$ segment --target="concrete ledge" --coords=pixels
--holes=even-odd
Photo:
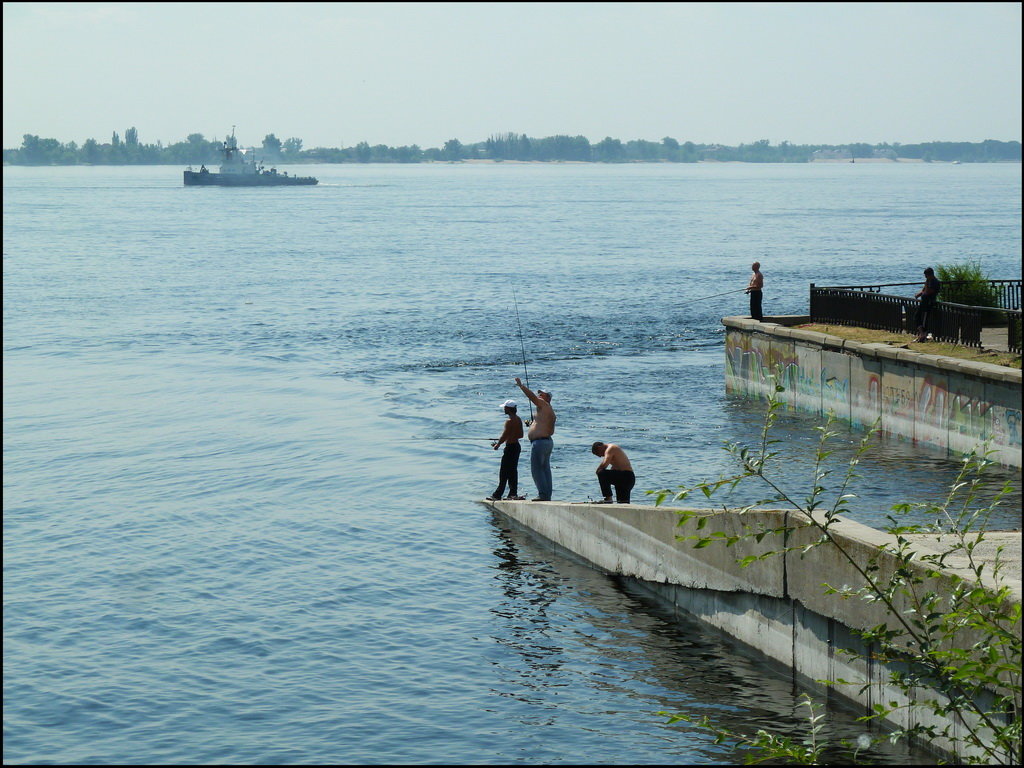
[[[883,350],[882,354],[888,356],[902,353],[908,361],[950,368],[981,377],[1020,383],[1022,379],[1022,370],[980,361],[973,361],[921,352],[883,343],[853,341],[816,331],[789,327],[812,322],[810,316],[794,316],[767,317],[762,323],[743,316],[722,317],[721,322],[725,327],[760,331],[781,337],[800,339],[850,351],[878,355],[878,350]]]
[[[955,359],[944,356],[913,352],[911,353],[915,355],[914,361],[940,369],[949,370],[948,362]]]
[[[803,548],[816,542],[821,534],[804,514],[788,510],[753,510],[746,513],[636,505],[513,501],[481,502],[513,518],[606,571],[651,581],[667,581],[690,588],[738,591],[797,600],[855,629],[867,629],[885,621],[885,614],[876,603],[857,604],[824,595],[824,585],[860,587],[865,581],[856,568],[877,556],[879,568],[896,567],[896,559],[879,551],[899,544],[895,536],[841,517],[829,528],[834,541],[856,554],[853,564],[841,556],[835,543],[815,546],[806,554],[797,551],[760,560],[743,567],[736,561],[787,548]],[[1006,586],[1015,601],[1021,603],[1020,554],[1006,553],[1006,560],[1018,560],[1017,577],[1005,574],[998,583],[988,574],[978,584],[992,590]],[[743,539],[730,545],[697,547],[680,537],[695,536],[738,537],[751,532],[764,534],[761,543]],[[945,572],[948,576],[969,576],[965,557],[948,557]],[[924,556],[939,551],[927,537],[916,536],[915,547]],[[1002,541],[1016,544],[1015,552],[1020,553],[1020,531],[1002,535]],[[917,562],[914,566],[922,575],[933,568]],[[693,516],[686,523],[678,525],[683,514]],[[935,583],[933,588],[945,590],[948,585]]]
[[[800,551],[820,538],[818,529],[805,527],[807,517],[787,510],[757,510],[746,513],[625,505],[605,505],[546,502],[480,502],[606,572],[636,579],[638,584],[679,610],[684,610],[792,669],[802,682],[813,687],[814,681],[846,679],[866,685],[839,686],[838,694],[869,712],[873,702],[902,699],[902,692],[890,684],[890,671],[854,633],[881,624],[895,626],[894,620],[878,603],[826,594],[825,583],[856,588],[865,583],[858,570],[876,556],[882,574],[899,563],[880,548],[897,544],[895,537],[852,521],[840,520],[831,531],[853,557],[852,564],[832,542]],[[953,575],[966,574],[964,561],[952,561],[934,577],[920,561],[913,566],[924,579],[923,589],[948,594]],[[889,724],[905,728],[918,723],[945,726],[925,706],[896,710]],[[1013,603],[1021,603],[1020,532],[1005,539],[1016,543],[1017,577],[1004,575],[998,584],[989,577],[980,582],[985,587],[1008,586]],[[763,533],[762,541],[745,540],[700,547],[678,537],[691,535],[733,537],[752,531]],[[969,648],[981,638],[969,627],[955,640],[957,647]],[[936,553],[935,541],[924,537],[914,543],[920,554]],[[740,566],[742,558],[762,556],[785,547],[797,549]],[[925,746],[940,752],[951,750],[951,743],[937,740]],[[695,515],[682,526],[677,525],[683,512]],[[842,654],[840,649],[852,650],[856,656]],[[1020,638],[1020,624],[1014,630]]]
[[[794,328],[790,330],[790,337],[796,339],[808,341],[824,345],[830,343],[834,346],[837,342],[841,347],[842,340],[837,337],[817,332]]]
[[[727,321],[738,323],[767,323],[786,327],[804,324],[811,322],[810,316],[806,315],[784,315],[780,316],[767,316],[761,321],[757,321],[748,316],[733,316],[721,318],[724,325]],[[746,327],[738,325],[736,327]]]
[[[1007,466],[1021,468],[1024,421],[1021,406],[1021,370],[1002,366],[924,353],[888,344],[855,342],[812,331],[729,317],[722,319],[726,327],[726,392],[761,399],[773,391],[771,376],[783,387],[778,397],[789,406],[823,416],[830,412],[840,419],[862,427],[879,423],[884,434],[954,455],[991,449],[993,459]]]
[[[853,340],[846,340],[844,346],[844,350],[852,354],[869,357],[875,357],[873,348],[875,345],[862,342],[858,342]]]
[[[858,353],[873,358],[879,359],[889,354],[893,350],[890,345],[873,342],[859,342],[857,346]],[[895,354],[891,354],[888,359],[896,359]]]
[[[735,317],[722,318],[723,324],[732,327],[748,330],[754,329],[760,323],[752,318],[735,316]]]
[[[875,357],[879,359],[898,360],[902,360],[902,355],[908,351],[903,349],[886,344],[871,344],[866,346],[871,348]]]
[[[784,326],[791,326],[805,324],[811,321],[810,316],[806,315],[785,315],[781,316],[772,316],[766,319],[774,323]]]

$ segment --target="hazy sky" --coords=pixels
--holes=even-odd
[[[89,137],[108,142],[112,132],[135,126],[143,143],[181,141],[191,132],[221,138],[235,125],[242,144],[258,144],[267,133],[302,139],[305,147],[371,144],[438,146],[451,137],[470,143],[507,130],[539,137],[560,134],[658,140],[665,136],[702,143],[744,144],[761,139],[807,143],[1021,140],[1021,3],[646,4],[642,3],[465,4],[461,3],[212,4],[3,3],[3,147],[20,147],[25,132],[80,144]]]

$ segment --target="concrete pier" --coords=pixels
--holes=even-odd
[[[878,421],[884,434],[958,455],[987,448],[993,451],[993,458],[1008,467],[1022,467],[1022,370],[924,353],[885,344],[856,342],[818,332],[788,327],[808,318],[771,318],[762,323],[745,317],[726,317],[726,391],[749,397],[764,397],[774,385],[773,376],[786,388],[778,397],[793,408],[822,415],[832,412],[837,418],[857,426],[869,426]]]
[[[827,586],[857,588],[866,582],[856,566],[865,566],[873,556],[884,573],[899,562],[880,549],[897,541],[890,535],[849,520],[840,520],[831,530],[838,545],[829,543],[802,550],[821,536],[802,513],[783,510],[757,510],[741,513],[689,509],[696,516],[679,526],[681,509],[633,505],[550,502],[484,501],[486,505],[547,541],[608,573],[626,577],[674,608],[699,618],[792,670],[800,683],[869,710],[875,702],[906,701],[903,692],[889,683],[889,671],[854,632],[884,624],[895,627],[894,620],[879,603],[827,594]],[[1008,547],[1003,557],[1016,567],[1005,569],[998,584],[987,576],[980,585],[992,589],[1004,584],[1017,604],[1021,603],[1020,532],[989,535]],[[916,564],[927,588],[948,595],[952,575],[971,577],[964,559],[949,558],[947,567],[938,577],[925,576],[925,566]],[[898,709],[889,724],[905,727],[917,722],[946,725],[924,708]],[[740,538],[732,546],[716,543],[696,549],[693,541],[679,539],[688,535],[739,537],[752,531],[767,531],[760,542]],[[919,536],[913,545],[920,554],[940,551],[932,537]],[[979,638],[966,629],[955,645],[967,649]],[[857,684],[822,688],[816,681],[842,679]],[[938,741],[926,745],[939,753],[948,752],[951,744]],[[790,551],[761,559],[765,554],[785,548]],[[757,558],[744,567],[738,562],[746,558]],[[852,564],[840,551],[853,553]]]

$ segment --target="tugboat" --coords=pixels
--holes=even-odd
[[[238,148],[233,129],[232,135],[224,141],[221,150],[223,157],[219,172],[211,172],[203,164],[199,171],[193,171],[191,165],[184,173],[184,186],[275,186],[314,185],[318,184],[318,179],[310,177],[289,176],[287,172],[278,173],[276,167],[266,171],[265,166],[256,164],[255,156],[247,160],[243,151]]]

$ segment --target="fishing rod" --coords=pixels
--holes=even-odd
[[[730,294],[747,291],[745,287],[744,289],[739,289],[703,297],[691,300],[690,303],[691,303]]]
[[[527,388],[529,388],[529,380],[526,362],[526,357],[524,339],[522,331],[515,288],[514,285],[512,289],[515,304],[515,308],[523,358],[524,373]],[[530,411],[530,419],[532,423],[534,417],[532,407],[532,402],[528,400]]]
[[[497,438],[466,437],[467,438],[451,437],[422,437],[418,436],[413,439],[429,442],[438,441],[482,442],[486,441],[492,444],[497,442]],[[588,449],[592,447],[592,443],[563,442],[563,441],[558,444],[563,447],[584,448]],[[394,441],[406,443],[408,439],[402,438]]]
[[[487,441],[494,442],[496,438],[470,437],[416,437],[413,439],[417,439],[429,441],[443,440],[462,441]]]

